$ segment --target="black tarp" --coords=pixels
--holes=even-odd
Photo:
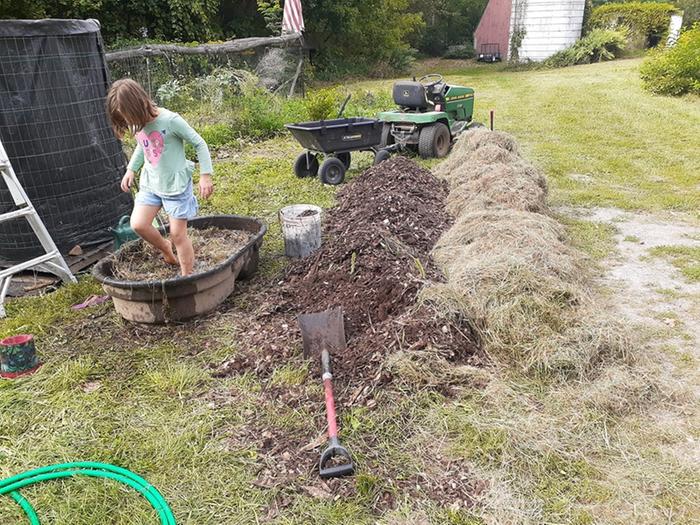
[[[109,84],[109,73],[105,62],[99,22],[92,20],[10,20],[0,21],[0,137],[20,181],[58,247],[65,254],[77,244],[84,248],[110,239],[108,228],[116,224],[121,216],[130,212],[132,204],[131,196],[119,190],[119,181],[125,170],[125,158],[120,144],[112,132],[105,110],[105,97]],[[41,247],[24,219],[0,223],[0,265],[9,265],[26,260],[41,253]],[[0,213],[14,209],[14,203],[4,183],[0,182]]]

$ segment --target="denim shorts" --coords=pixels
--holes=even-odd
[[[195,217],[199,207],[197,199],[193,192],[193,186],[191,181],[183,193],[176,195],[162,196],[144,189],[139,189],[136,195],[135,200],[135,205],[156,206],[162,207],[169,217],[177,219],[191,219]]]

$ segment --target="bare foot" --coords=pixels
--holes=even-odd
[[[165,240],[168,246],[168,250],[162,252],[163,257],[166,263],[170,265],[179,265],[179,262],[173,251],[172,242],[168,240]]]
[[[180,265],[181,271],[181,276],[185,277],[186,276],[191,275],[193,272],[193,268],[194,264],[192,264],[188,266],[183,265],[181,261]]]

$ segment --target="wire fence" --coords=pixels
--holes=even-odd
[[[259,38],[256,45],[241,49],[223,44],[217,49],[216,44],[208,45],[203,53],[193,53],[191,47],[173,45],[155,46],[145,46],[139,50],[121,50],[107,54],[107,59],[113,80],[124,78],[131,78],[139,82],[157,101],[160,88],[174,81],[185,81],[207,76],[222,69],[231,70],[245,70],[255,74],[262,85],[270,90],[290,94],[303,90],[303,66],[306,54],[302,46],[301,40],[294,40],[280,44],[276,38]]]
[[[25,25],[20,21],[5,21],[0,24],[0,137],[20,181],[59,249],[66,253],[77,245],[83,248],[109,240],[108,228],[118,222],[119,216],[130,211],[131,198],[119,191],[118,182],[124,172],[125,157],[105,114],[104,100],[108,84],[108,74],[102,52],[102,44],[97,25],[77,32],[73,26],[66,27],[61,20],[46,24],[39,29]],[[41,253],[41,247],[25,220],[16,220],[0,224],[0,265],[11,265],[28,259]],[[14,202],[6,186],[0,180],[0,213],[14,209]]]

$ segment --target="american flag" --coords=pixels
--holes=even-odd
[[[299,33],[305,30],[302,10],[301,0],[285,0],[284,4],[282,28],[283,33]]]

